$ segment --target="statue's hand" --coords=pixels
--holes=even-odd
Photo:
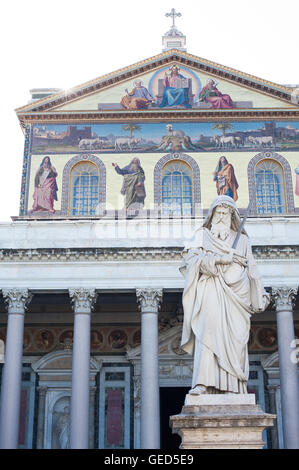
[[[227,265],[232,263],[233,261],[234,254],[233,251],[230,252],[224,255],[218,256],[220,257],[216,259],[216,264],[220,264]]]

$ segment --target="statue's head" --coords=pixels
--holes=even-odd
[[[217,223],[220,221],[222,221],[230,225],[232,216],[233,209],[228,205],[226,204],[222,204],[216,206],[213,212],[212,221],[212,223]]]
[[[220,204],[215,207],[213,212],[211,224],[211,232],[215,238],[220,238],[223,240],[225,240],[229,234],[231,229],[231,222],[233,209],[229,205],[225,204]]]
[[[229,196],[221,195],[216,198],[212,203],[209,210],[207,217],[204,221],[203,226],[207,228],[216,234],[221,238],[228,234],[230,230],[238,231],[241,221],[239,212],[237,207],[233,199]],[[243,228],[242,233],[247,235],[245,230]]]

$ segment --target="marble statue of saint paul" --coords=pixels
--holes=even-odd
[[[249,372],[248,350],[247,346],[250,329],[250,318],[253,313],[263,311],[269,303],[269,296],[263,287],[251,249],[248,234],[243,229],[235,249],[232,246],[241,224],[239,213],[235,203],[231,197],[222,195],[215,199],[202,226],[195,231],[193,237],[185,247],[183,253],[183,263],[180,269],[185,278],[183,297],[184,318],[181,345],[184,350],[194,356],[192,385],[191,394],[230,393],[248,393],[246,388]]]

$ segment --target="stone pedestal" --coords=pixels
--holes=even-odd
[[[254,394],[231,394],[192,395],[188,394],[185,399],[185,403],[182,409],[181,414],[170,417],[170,427],[172,427],[172,432],[179,434],[182,440],[180,448],[185,449],[261,449],[264,445],[262,438],[262,433],[265,428],[273,426],[276,415],[268,414],[264,413],[256,403]]]

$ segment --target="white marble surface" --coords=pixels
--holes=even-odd
[[[32,221],[20,220],[13,222],[0,222],[0,249],[50,248],[113,247],[155,247],[184,246],[186,240],[192,236],[194,229],[202,225],[202,218],[196,219],[137,219],[129,220],[125,219],[115,220],[48,220]],[[298,244],[299,216],[289,217],[261,218],[248,218],[245,227],[251,240],[252,245],[277,245]]]
[[[255,398],[255,394],[209,394],[197,395],[187,394],[185,398],[185,406],[192,405],[192,406],[221,405],[255,405],[256,403]]]
[[[147,287],[170,289],[184,289],[184,279],[179,271],[180,259],[168,257],[150,256],[146,260],[134,257],[130,251],[132,256],[128,259],[116,256],[109,259],[95,259],[92,255],[87,259],[72,259],[53,257],[30,258],[30,253],[22,258],[12,259],[0,258],[0,282],[2,288],[22,287],[34,290],[66,290],[73,287],[78,287],[101,289],[131,289]],[[184,220],[180,219],[169,220],[145,219],[136,220],[56,221],[20,221],[0,223],[0,252],[7,249],[34,250],[40,248],[48,249],[75,248],[126,248],[135,251],[141,248],[156,248],[183,247],[186,241],[197,227],[203,223],[201,219]],[[298,245],[299,218],[294,216],[269,219],[264,218],[248,219],[246,226],[252,244],[261,246]],[[256,259],[265,286],[298,286],[299,259],[286,256],[277,260],[275,253],[273,258]]]

